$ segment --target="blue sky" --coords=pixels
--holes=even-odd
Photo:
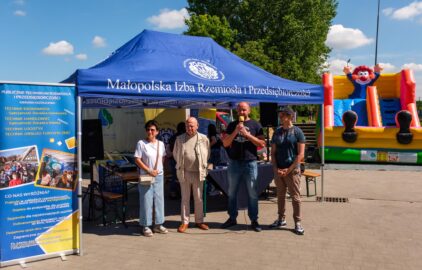
[[[409,68],[413,70],[417,88],[416,98],[422,99],[422,1],[400,0],[381,0],[379,22],[378,55],[377,59],[383,68],[385,73],[395,73],[404,68]],[[377,10],[378,0],[341,0],[338,7],[337,15],[334,19],[326,42],[332,49],[328,63],[330,64],[330,71],[336,74],[342,74],[342,70],[348,59],[351,59],[351,64],[355,66],[360,65],[364,65],[373,66],[375,62],[375,50]]]
[[[0,80],[5,81],[59,82],[79,68],[87,68],[103,60],[113,51],[146,28],[173,33],[182,33],[186,28],[182,19],[187,16],[185,0],[158,0],[152,1],[132,0],[0,0]],[[422,99],[422,0],[381,0],[378,54],[378,62],[385,68],[384,73],[394,73],[406,67],[413,69],[417,85],[417,98]],[[333,73],[340,74],[347,60],[351,59],[351,65],[374,65],[376,29],[377,0],[341,0],[326,42],[332,49],[328,63]]]

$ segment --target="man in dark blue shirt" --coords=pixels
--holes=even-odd
[[[240,102],[237,107],[239,120],[231,122],[228,126],[226,132],[227,134],[223,141],[224,148],[228,148],[228,153],[230,160],[228,168],[228,180],[229,184],[228,197],[228,210],[229,218],[222,226],[222,228],[227,228],[237,224],[236,218],[238,214],[237,203],[237,195],[240,183],[245,182],[248,193],[248,215],[251,221],[251,228],[257,232],[262,230],[258,222],[258,191],[257,176],[258,172],[257,167],[257,147],[265,147],[265,142],[262,127],[258,122],[249,118],[250,110],[250,105],[246,102]]]
[[[286,191],[288,189],[292,199],[293,211],[293,217],[295,224],[295,232],[300,235],[304,235],[304,230],[301,224],[300,203],[301,205],[300,192],[300,181],[301,177],[300,170],[300,163],[304,157],[305,141],[306,143],[305,137],[301,129],[293,125],[292,120],[294,116],[293,110],[287,107],[279,109],[279,117],[281,126],[274,132],[271,143],[271,150],[272,162],[274,170],[275,181],[277,189],[278,211],[278,219],[269,227],[276,228],[285,227],[287,224],[285,218],[285,203]]]

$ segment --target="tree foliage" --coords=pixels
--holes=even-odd
[[[225,17],[220,18],[220,17],[214,15],[204,14],[199,15],[193,15],[189,20],[185,20],[188,26],[188,30],[184,33],[186,34],[196,36],[207,36],[213,39],[222,46],[228,49],[230,49],[234,41],[237,34],[237,30],[231,29],[227,20]]]
[[[280,61],[274,60],[273,53],[267,53],[265,49],[265,41],[261,40],[257,41],[247,41],[242,47],[239,43],[235,43],[233,52],[245,60],[255,65],[260,67],[269,72],[275,74],[281,74],[282,69]]]
[[[188,21],[188,29],[186,33],[192,35],[205,35],[213,37],[217,42],[247,60],[275,74],[289,79],[320,84],[320,68],[327,58],[330,49],[324,43],[332,20],[336,14],[337,0],[205,0],[188,0],[188,7],[191,17]]]

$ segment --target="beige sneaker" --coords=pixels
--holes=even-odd
[[[153,236],[153,232],[152,231],[149,227],[145,226],[144,228],[143,226],[142,234],[146,237],[151,237]]]
[[[154,225],[153,231],[156,233],[167,234],[168,232],[168,231],[164,226],[160,225],[156,225],[155,227]]]

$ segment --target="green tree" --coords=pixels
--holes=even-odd
[[[188,0],[188,10],[191,15],[188,33],[195,35],[200,31],[190,29],[202,29],[201,34],[207,31],[201,25],[209,26],[218,33],[217,37],[226,37],[218,31],[226,32],[228,27],[235,35],[233,39],[224,39],[224,44],[217,40],[222,46],[230,49],[246,60],[254,63],[272,73],[289,79],[320,84],[321,67],[326,60],[330,51],[325,42],[331,21],[336,14],[337,0],[245,0],[241,1],[235,0]],[[205,21],[196,20],[197,16],[208,14],[211,19],[215,16],[221,19],[222,24],[215,23],[211,25]]]
[[[250,118],[258,121],[260,118],[260,112],[259,107],[251,107],[251,111],[249,115]]]
[[[242,47],[239,43],[235,43],[233,52],[243,59],[255,65],[260,67],[269,72],[275,74],[281,74],[282,68],[280,62],[276,61],[272,55],[266,53],[265,48],[265,40],[259,40],[257,41],[247,41]]]
[[[221,18],[217,16],[213,15],[205,14],[199,15],[192,15],[190,19],[186,21],[189,29],[184,33],[188,35],[199,36],[207,36],[213,39],[222,46],[228,49],[230,49],[235,39],[236,33],[237,35],[237,30],[231,29],[226,18],[224,17]]]

